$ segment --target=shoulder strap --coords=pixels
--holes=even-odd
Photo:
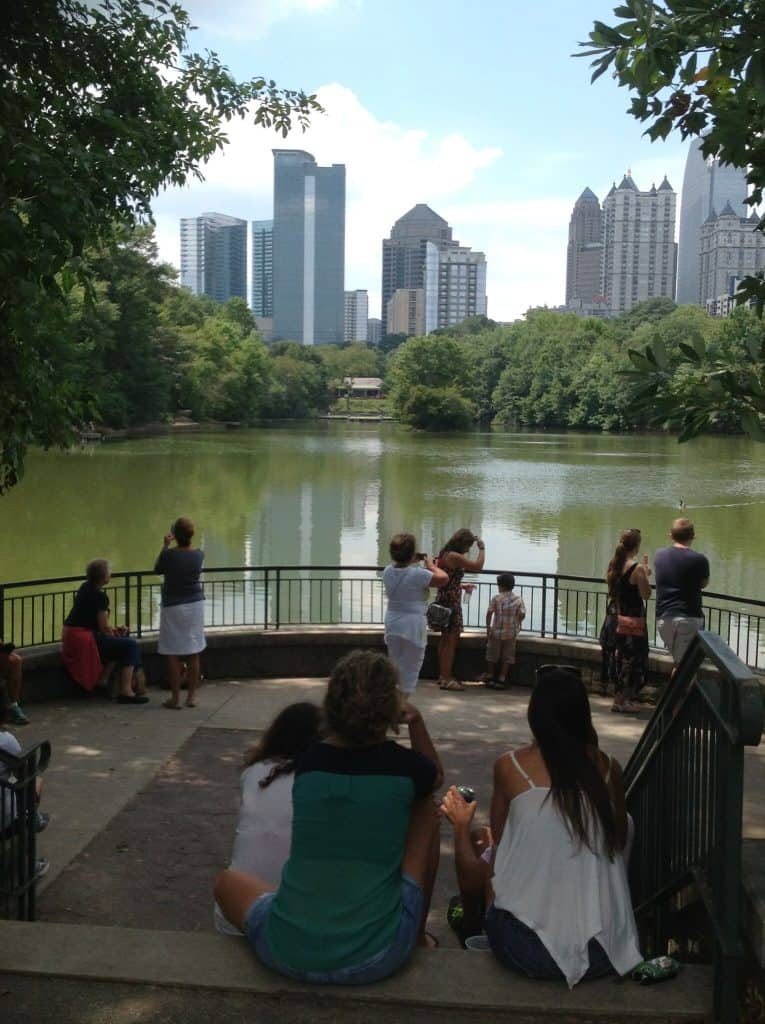
[[[510,757],[512,762],[516,769],[531,789],[537,788],[525,770],[521,767],[516,758],[515,752],[511,750]]]

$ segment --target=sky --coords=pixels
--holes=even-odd
[[[162,192],[154,203],[160,257],[179,266],[179,218],[213,210],[251,220],[272,217],[273,147],[308,149],[320,164],[346,163],[347,180],[345,288],[369,290],[370,316],[380,316],[381,243],[396,220],[418,202],[426,203],[451,224],[455,239],[487,254],[488,316],[501,321],[516,319],[532,306],[563,304],[568,223],[576,197],[588,186],[601,198],[629,168],[641,190],[666,176],[679,193],[688,145],[676,137],[654,144],[643,136],[644,126],[626,114],[630,96],[606,75],[591,86],[588,59],[571,57],[596,19],[613,22],[614,0],[550,0],[536,4],[514,0],[212,0],[184,0],[197,30],[190,36],[193,50],[214,50],[238,78],[262,75],[282,86],[316,92],[327,113],[315,116],[308,131],[293,130],[287,139],[242,120],[228,124],[229,144],[203,168],[204,181]]]

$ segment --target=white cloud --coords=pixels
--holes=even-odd
[[[183,5],[189,14],[192,24],[214,35],[232,38],[260,39],[264,37],[275,23],[286,20],[296,15],[315,15],[335,9],[341,6],[356,6],[360,0],[227,0],[225,14],[221,12],[220,4],[215,0],[186,0]]]
[[[160,256],[177,266],[179,262],[179,218],[213,210],[251,219],[267,219],[272,213],[273,162],[271,147],[304,148],[313,154],[319,164],[346,163],[347,173],[346,239],[346,288],[367,288],[370,293],[370,315],[379,315],[382,239],[388,235],[393,222],[417,202],[426,202],[441,213],[476,181],[482,170],[494,164],[502,154],[496,147],[478,147],[457,132],[436,138],[424,131],[378,120],[363,106],[353,92],[337,83],[320,88],[319,98],[328,113],[316,117],[306,134],[296,131],[287,139],[244,122],[232,122],[228,127],[229,145],[205,167],[205,181],[164,191],[154,203]],[[463,225],[454,221],[455,237],[464,239]],[[492,274],[492,251],[486,250]]]

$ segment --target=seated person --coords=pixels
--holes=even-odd
[[[241,776],[241,802],[230,866],[235,870],[259,877],[274,887],[278,886],[283,867],[289,855],[292,825],[292,792],[296,760],[319,736],[322,709],[308,701],[288,705],[277,715],[257,745],[245,754],[245,769]],[[221,933],[241,935],[240,931],[229,924],[216,903],[215,908],[215,927]]]
[[[0,786],[0,839],[8,839],[19,832],[19,816],[14,792]],[[0,752],[16,757],[22,755],[22,749],[17,739],[6,727],[9,721],[9,713],[10,703],[6,690],[0,686]],[[33,813],[36,820],[36,831],[41,832],[48,826],[50,815],[40,812],[37,808],[42,792],[42,779],[38,776],[35,782],[35,807]],[[48,858],[38,858],[36,862],[36,876],[41,877],[48,872],[49,866]],[[7,780],[11,770],[10,766],[0,759],[0,780]]]
[[[245,934],[261,962],[282,974],[308,982],[332,984],[366,984],[389,976],[406,962],[416,944],[437,944],[424,930],[439,853],[439,820],[431,794],[443,777],[440,763],[419,711],[409,703],[401,713],[396,668],[386,656],[370,651],[354,651],[339,662],[331,675],[324,703],[327,735],[296,760],[291,849],[278,888],[262,879],[229,869],[217,878],[214,892],[225,917]],[[388,728],[397,730],[400,719],[408,725],[412,750],[386,739]]]
[[[101,663],[116,662],[120,669],[118,702],[131,705],[147,703],[145,676],[142,667],[140,649],[135,639],[129,637],[124,626],[114,629],[109,625],[110,603],[105,588],[111,577],[110,563],[104,559],[94,559],[86,566],[86,580],[79,588],[72,609],[64,622],[66,627],[89,630],[94,636]]]
[[[453,786],[445,796],[441,809],[454,826],[458,881],[471,913],[485,889],[487,909],[484,926],[493,953],[505,967],[533,978],[564,978],[571,988],[579,981],[615,971],[620,975],[628,974],[641,960],[623,853],[629,834],[620,766],[598,748],[586,691],[577,671],[550,665],[539,670],[528,708],[528,719],[533,738],[532,744],[502,756],[495,762],[490,821],[495,844],[488,863],[474,851],[469,828],[477,805],[465,802]]]
[[[29,724],[29,719],[20,706],[20,700],[22,685],[22,659],[15,649],[13,643],[5,643],[0,640],[0,679],[4,679],[7,689],[7,695],[10,703],[7,715],[7,723],[19,726]]]

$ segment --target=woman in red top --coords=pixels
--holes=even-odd
[[[463,626],[461,605],[462,591],[468,588],[472,591],[472,586],[461,583],[465,571],[474,572],[482,570],[485,562],[485,547],[483,541],[466,528],[460,528],[441,549],[436,560],[437,567],[447,572],[449,580],[438,592],[436,599],[438,603],[451,609],[451,616],[446,626],[442,627],[439,645],[439,686],[442,690],[463,691],[464,687],[452,674],[456,649]],[[466,557],[475,542],[478,548],[478,555],[474,560]]]

